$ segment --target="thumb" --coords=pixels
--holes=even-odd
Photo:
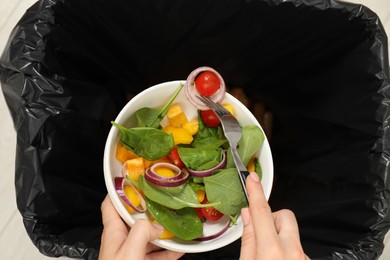
[[[159,238],[163,232],[163,227],[158,224],[152,224],[149,220],[141,219],[136,221],[132,227],[130,232],[122,248],[124,250],[132,250],[124,254],[130,253],[136,259],[143,259],[147,253],[147,247],[149,242],[155,240]]]
[[[249,210],[249,208],[243,208],[241,211],[241,215],[244,227],[243,232],[243,234],[241,240],[241,248],[240,259],[255,259],[256,253],[256,241],[255,234]]]
[[[101,239],[100,255],[100,259],[110,259],[111,256],[115,254],[115,252],[119,250],[126,239],[128,235],[128,230],[121,218],[116,211],[108,195],[102,203],[101,206],[103,225],[104,227]]]

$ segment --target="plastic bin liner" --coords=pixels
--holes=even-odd
[[[389,86],[387,37],[377,15],[364,6],[334,1],[228,0],[133,1],[103,0],[41,0],[28,9],[13,31],[1,58],[1,77],[2,87],[17,133],[15,185],[18,207],[28,234],[35,245],[45,255],[97,259],[102,231],[100,204],[106,194],[102,169],[103,150],[110,123],[131,96],[156,83],[185,78],[195,68],[204,65],[212,66],[221,73],[229,86],[241,86],[253,102],[263,101],[274,116],[274,128],[271,143],[275,165],[275,181],[270,201],[273,210],[288,208],[295,212],[300,226],[300,233],[305,252],[313,259],[375,259],[382,253],[384,236],[389,228]],[[240,240],[216,251],[199,254],[186,254],[185,259],[235,259],[239,256]]]

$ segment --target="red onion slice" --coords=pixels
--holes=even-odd
[[[116,177],[114,180],[115,184],[115,188],[117,193],[124,203],[134,210],[136,212],[140,213],[144,213],[147,209],[145,201],[141,194],[138,191],[130,182],[125,179],[127,178],[120,177]],[[136,193],[140,201],[140,207],[137,207],[129,200],[124,191],[124,187],[125,185],[129,185]]]
[[[227,159],[226,153],[224,150],[222,153],[222,159],[220,163],[214,167],[206,170],[198,171],[193,170],[189,169],[188,170],[190,174],[196,177],[206,177],[210,176],[217,170],[222,169],[226,167]]]
[[[147,169],[144,176],[147,181],[155,185],[157,185],[163,187],[176,187],[181,185],[187,182],[189,175],[189,174],[186,170],[182,170],[178,167],[174,165],[169,163],[161,162],[162,163],[157,163],[153,164],[150,168]],[[175,172],[175,175],[171,177],[166,177],[162,176],[155,172],[155,169],[158,167],[168,168]]]
[[[222,226],[220,230],[213,234],[204,236],[194,239],[196,241],[205,241],[209,240],[214,239],[222,235],[223,234],[229,229],[231,221],[229,217],[228,216],[225,225]]]
[[[122,177],[126,178],[127,174],[127,161],[125,161],[122,165],[121,169]]]
[[[215,92],[212,96],[208,97],[215,102],[218,103],[222,102],[225,96],[226,91],[225,89],[225,85],[224,81],[222,77],[217,71],[210,67],[204,66],[198,68],[191,72],[187,78],[185,85],[185,90],[186,96],[190,103],[192,104],[197,108],[201,110],[209,110],[209,108],[203,104],[203,103],[195,96],[200,95],[195,86],[195,79],[198,75],[199,74],[204,71],[211,71],[215,73],[219,79],[220,81],[220,87],[216,93]]]

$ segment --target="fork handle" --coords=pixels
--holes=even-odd
[[[248,193],[246,187],[246,178],[249,174],[249,173],[246,168],[243,164],[237,151],[237,150],[233,144],[230,144],[233,160],[235,164],[236,168],[238,172],[239,179],[244,193],[247,204],[249,207]]]
[[[250,172],[246,171],[239,170],[239,177],[243,191],[244,192],[246,201],[248,206],[249,206],[248,195],[248,193],[246,187],[246,177],[250,176],[249,175],[249,173]]]

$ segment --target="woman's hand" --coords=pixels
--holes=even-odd
[[[116,211],[109,197],[107,195],[105,199],[102,203],[101,208],[104,228],[101,240],[101,246],[99,256],[99,260],[151,259],[178,259],[185,253],[176,252],[168,250],[164,250],[150,243],[149,242],[159,238],[163,231],[162,226],[153,224],[147,220],[137,220],[133,227],[129,230],[127,225],[122,220]]]
[[[282,210],[272,213],[271,209],[264,195],[263,189],[257,174],[252,172],[248,177],[246,184],[249,197],[249,208],[243,208],[241,214],[244,225],[244,229],[242,239],[241,252],[240,259],[280,259],[303,260],[309,259],[305,254],[301,245],[300,241],[298,225],[294,214],[289,210]]]

